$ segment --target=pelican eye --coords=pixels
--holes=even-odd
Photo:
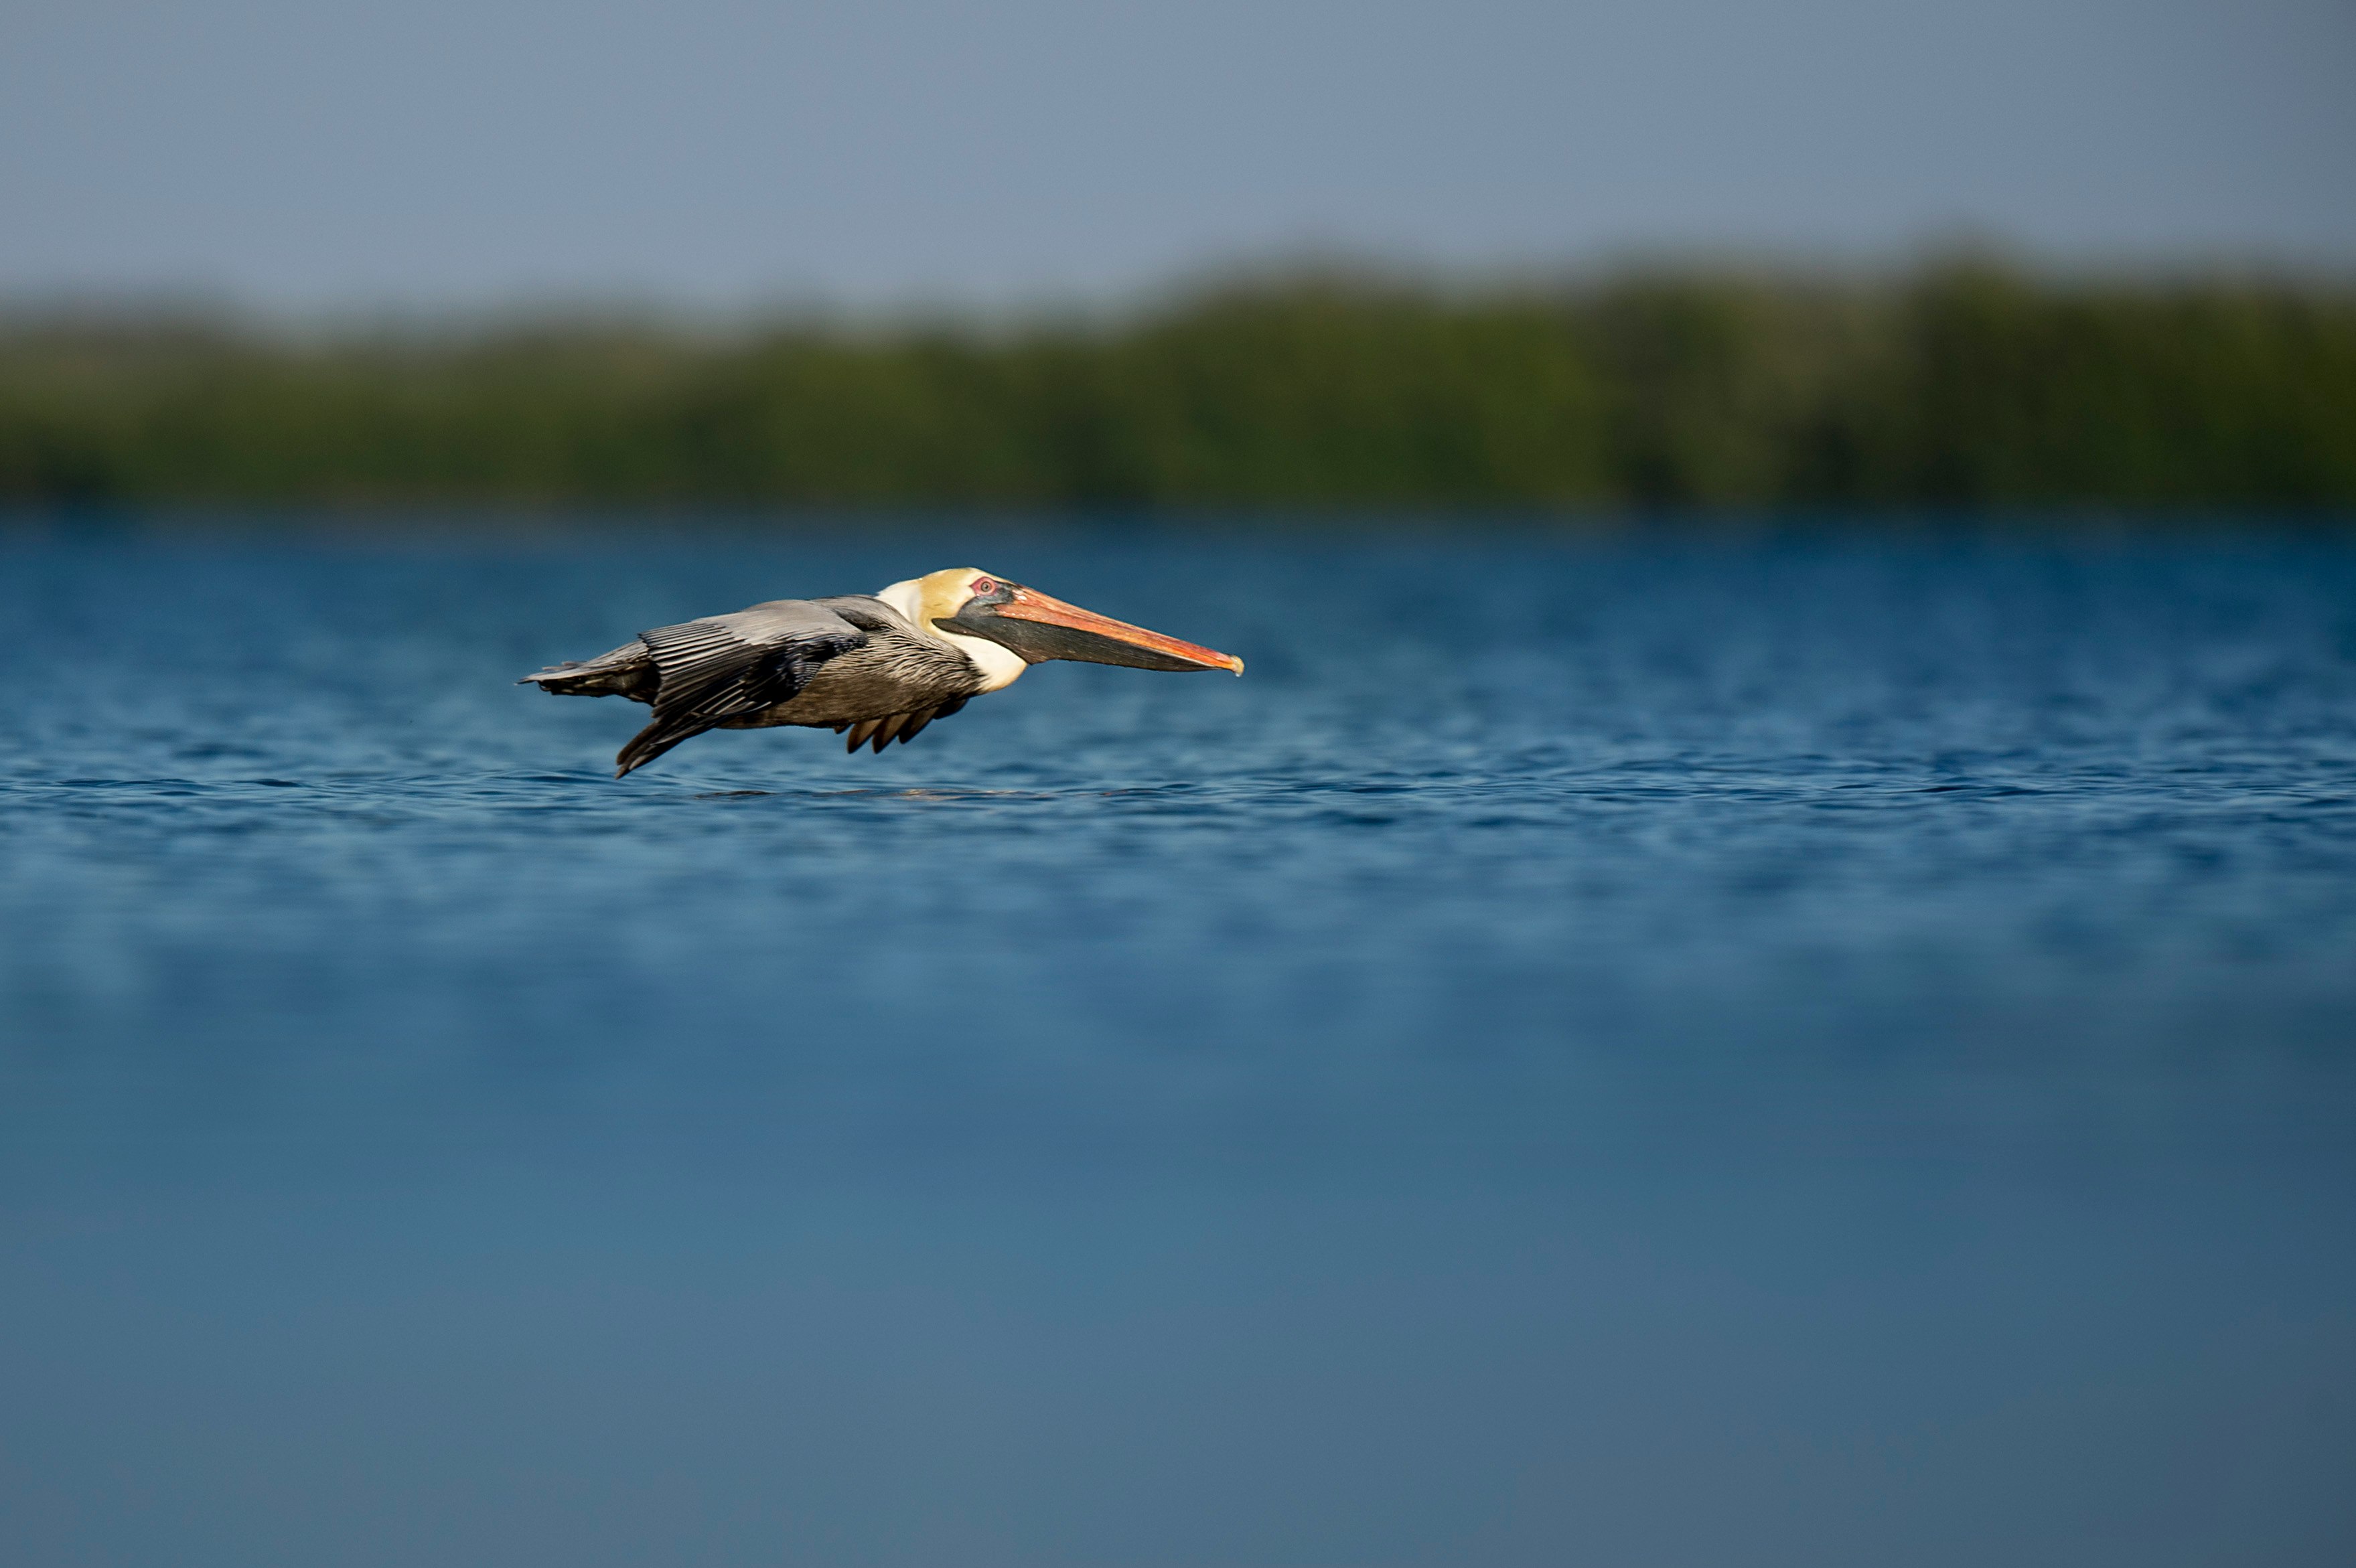
[[[993,579],[983,577],[974,581],[970,586],[971,592],[977,596],[996,592],[1000,586]]]

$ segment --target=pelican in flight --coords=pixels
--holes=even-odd
[[[874,594],[767,602],[739,612],[654,629],[596,658],[555,665],[519,680],[557,695],[620,696],[652,706],[654,718],[616,756],[617,779],[706,730],[796,725],[849,731],[848,751],[912,741],[928,723],[959,710],[971,698],[1009,687],[1032,663],[1064,659],[1166,671],[1244,670],[1242,659],[1085,611],[1004,578],[962,567],[894,583]]]

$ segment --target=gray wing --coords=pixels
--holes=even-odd
[[[659,675],[652,721],[616,755],[618,778],[698,733],[791,699],[825,661],[865,644],[868,635],[825,606],[806,601],[776,601],[731,614],[649,630],[639,636]]]

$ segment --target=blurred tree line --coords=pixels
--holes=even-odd
[[[1043,320],[1014,327],[783,324],[731,335],[587,324],[303,338],[183,320],[21,315],[0,322],[0,502],[475,502],[1365,506],[2217,504],[2356,506],[2356,289],[2258,283],[2051,282],[1987,265],[1949,264],[1879,283],[1720,274],[1633,276],[1576,289],[1457,293],[1333,276],[1229,286],[1113,323]]]

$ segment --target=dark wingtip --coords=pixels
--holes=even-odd
[[[642,731],[617,753],[615,777],[618,780],[661,755],[670,748],[669,744],[647,746],[647,733]]]

